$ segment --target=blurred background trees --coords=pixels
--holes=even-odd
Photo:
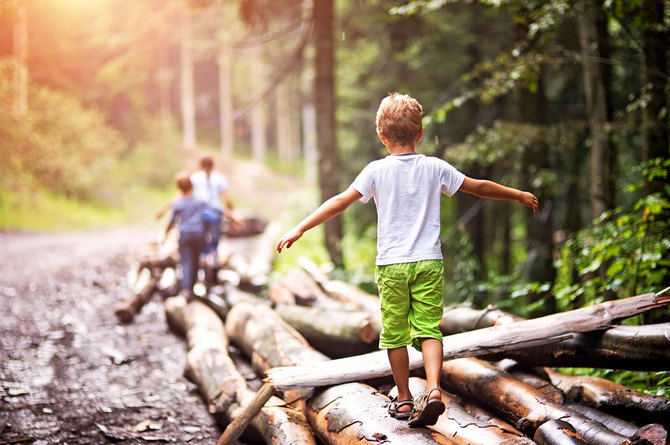
[[[57,196],[116,209],[127,198],[127,191],[141,186],[141,194],[169,194],[172,175],[201,150],[216,150],[226,159],[246,158],[303,177],[319,191],[286,221],[296,222],[316,203],[347,187],[367,161],[386,155],[374,132],[374,114],[381,98],[391,91],[409,92],[423,103],[426,135],[418,151],[446,159],[469,176],[490,179],[537,193],[543,206],[535,215],[511,203],[487,201],[460,194],[443,202],[443,238],[447,279],[446,302],[472,301],[480,305],[497,303],[526,317],[576,307],[598,300],[654,290],[668,285],[668,192],[669,2],[662,0],[482,0],[478,1],[286,0],[145,0],[131,3],[118,0],[3,0],[0,33],[0,134],[2,145],[2,226],[22,225],[10,216],[39,196]],[[322,245],[306,244],[299,253],[331,260],[348,279],[372,290],[375,215],[373,205],[358,206],[326,227]],[[286,190],[287,196],[299,195],[301,190]]]

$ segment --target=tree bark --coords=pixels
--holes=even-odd
[[[381,316],[380,301],[377,295],[368,294],[355,286],[343,281],[337,280],[332,280],[324,273],[319,268],[315,263],[303,257],[298,259],[299,265],[318,283],[328,296],[356,310],[364,311],[370,315],[375,330],[381,332]]]
[[[528,435],[532,435],[540,425],[550,420],[566,420],[588,443],[596,445],[630,444],[628,437],[610,431],[603,425],[593,421],[578,413],[546,399],[541,392],[515,379],[508,373],[474,357],[445,361],[442,368],[442,383],[459,394],[466,396],[473,397],[481,403],[497,411],[516,424],[519,429]]]
[[[661,425],[655,424],[649,424],[639,427],[615,417],[600,411],[594,408],[574,403],[569,403],[565,406],[591,419],[601,423],[611,430],[619,434],[630,437],[643,438],[647,439],[650,443],[665,444],[667,437],[667,431]]]
[[[601,331],[576,333],[569,339],[542,347],[521,349],[499,354],[484,355],[482,358],[495,361],[504,358],[511,358],[527,366],[578,367],[589,367],[640,370],[664,370],[670,358],[670,323],[636,326],[620,325]],[[443,333],[448,334],[468,331],[484,327],[508,324],[522,319],[491,306],[482,310],[476,310],[464,305],[445,309],[440,327]]]
[[[331,298],[326,294],[312,278],[311,276],[301,269],[294,269],[286,273],[278,283],[279,287],[283,286],[286,289],[291,292],[296,303],[300,305],[318,307],[340,311],[350,309],[356,309],[355,305],[342,303]]]
[[[452,444],[456,443],[439,433],[423,428],[407,428],[404,424],[390,417],[387,413],[388,398],[380,394],[372,387],[359,383],[348,383],[318,390],[308,402],[307,407],[307,417],[318,437],[325,443],[336,445],[365,444],[375,443],[394,444]]]
[[[166,315],[180,334],[185,333],[189,349],[187,359],[185,374],[196,383],[212,414],[222,426],[226,426],[240,415],[244,407],[248,405],[255,395],[247,386],[245,378],[240,374],[227,353],[228,341],[223,323],[216,313],[200,302],[186,303],[185,299],[180,296],[169,299],[166,303]],[[270,444],[315,443],[314,437],[303,413],[284,405],[282,399],[270,398],[268,402],[252,420],[246,436],[250,439],[261,439]]]
[[[638,419],[645,422],[656,421],[667,424],[670,417],[670,399],[658,396],[653,396],[630,389],[606,379],[589,376],[572,376],[545,369],[551,379],[552,383],[562,390],[570,401],[581,402],[604,411],[621,417]]]
[[[192,36],[192,21],[191,12],[184,12],[182,35],[181,33],[181,103],[182,125],[182,148],[188,151],[194,150],[196,145],[196,126],[195,103],[193,61]]]
[[[274,308],[278,315],[286,322],[297,330],[316,349],[333,358],[344,357],[372,351],[377,349],[377,341],[380,333],[374,329],[368,314],[361,312],[305,307],[289,304],[279,304]]]
[[[427,427],[432,430],[440,433],[447,437],[455,443],[461,445],[494,445],[503,444],[507,445],[518,444],[532,445],[533,441],[525,437],[519,431],[511,431],[472,416],[460,405],[461,401],[458,397],[442,390],[442,400],[445,405],[445,411],[438,419],[437,424]],[[425,392],[426,380],[415,377],[411,377],[409,381],[409,388],[411,393],[416,396]],[[397,396],[397,387],[394,387],[389,394],[389,397]]]
[[[326,200],[340,192],[339,185],[340,163],[336,141],[334,62],[334,9],[333,0],[315,0],[313,8],[314,20],[315,71],[314,88],[314,101],[316,120],[316,129],[318,158],[319,184],[322,202]],[[340,268],[343,264],[341,242],[343,231],[341,217],[337,216],[325,223],[325,243],[332,262]]]
[[[293,161],[292,144],[292,131],[291,127],[292,123],[291,116],[291,93],[288,79],[286,79],[276,88],[275,109],[276,137],[278,157],[281,162],[288,163]]]
[[[161,271],[157,268],[149,269],[145,268],[140,271],[134,287],[134,296],[131,298],[118,304],[116,309],[115,314],[121,323],[131,323],[135,317],[146,303],[150,300],[156,290]]]
[[[252,156],[254,160],[259,163],[264,163],[266,158],[267,146],[266,130],[267,120],[265,102],[259,102],[253,107],[250,114],[251,126],[251,136]],[[260,47],[253,51],[251,58],[251,76],[253,83],[257,86],[256,90],[261,92],[264,87],[266,80],[264,63],[262,59],[262,48]]]
[[[538,445],[586,445],[588,444],[575,430],[569,423],[561,420],[551,420],[541,425],[534,434],[533,439]]]
[[[219,98],[219,128],[221,153],[224,159],[230,159],[233,155],[233,150],[235,138],[234,130],[233,107],[232,82],[232,59],[230,53],[231,50],[227,44],[221,43],[222,46],[217,59],[218,64]]]
[[[586,109],[589,122],[591,138],[590,177],[590,191],[591,213],[592,218],[597,218],[606,210],[612,209],[615,204],[614,173],[616,157],[609,133],[608,124],[612,115],[610,76],[609,67],[601,61],[609,59],[609,47],[605,15],[602,6],[602,0],[581,0],[579,15],[579,29],[582,58],[584,89],[586,97]]]
[[[611,301],[588,307],[531,320],[521,321],[508,326],[495,326],[470,332],[447,336],[443,342],[443,358],[448,359],[469,356],[476,356],[551,343],[562,340],[569,332],[581,332],[602,329],[610,325],[614,320],[634,315],[667,304],[670,300],[670,295],[666,292],[657,294],[650,293],[626,299]],[[268,380],[276,387],[280,389],[303,387],[315,387],[390,375],[390,367],[384,350],[372,353],[330,361],[326,364],[317,363],[288,368],[279,368],[268,371]],[[421,354],[410,348],[409,353],[410,370],[418,368],[424,363]]]
[[[643,111],[643,129],[644,139],[643,158],[645,162],[655,158],[667,158],[670,153],[670,120],[668,110],[670,104],[667,93],[668,75],[667,47],[668,37],[667,28],[664,23],[665,10],[665,4],[663,0],[648,0],[640,7],[647,26],[642,36],[643,52],[643,68],[642,73],[643,91],[648,95],[649,99]],[[646,182],[646,192],[649,194],[657,192],[665,193],[664,182],[661,178],[656,180]]]

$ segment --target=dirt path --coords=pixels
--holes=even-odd
[[[126,276],[135,251],[155,235],[147,230],[125,228],[100,231],[53,234],[0,233],[0,444],[24,438],[26,443],[44,444],[59,443],[141,443],[160,440],[178,443],[214,443],[220,432],[199,396],[195,386],[182,377],[185,358],[185,343],[167,330],[161,303],[155,301],[150,303],[130,326],[119,326],[113,313],[113,303],[129,295]]]

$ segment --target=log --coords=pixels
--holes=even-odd
[[[387,413],[388,398],[380,394],[372,387],[359,383],[349,383],[318,390],[309,401],[307,407],[307,416],[309,421],[320,440],[327,444],[340,445],[380,443],[387,444],[452,444],[456,443],[439,433],[423,428],[408,428],[406,421],[400,421],[390,417]]]
[[[657,294],[650,293],[620,300],[611,301],[588,307],[551,315],[531,320],[520,321],[509,325],[491,327],[445,337],[443,343],[444,359],[460,357],[476,356],[551,343],[562,340],[571,332],[582,332],[602,329],[610,325],[612,321],[641,313],[647,310],[667,304],[670,300],[670,295],[666,292]],[[301,387],[316,387],[391,375],[391,370],[384,350],[358,356],[334,360],[327,363],[313,363],[291,368],[284,367],[269,370],[267,380],[279,389],[285,389]],[[422,366],[423,362],[421,354],[409,348],[410,369],[416,369]]]
[[[354,305],[356,309],[366,312],[372,317],[373,326],[381,333],[381,314],[379,297],[363,291],[355,286],[343,281],[330,279],[315,263],[304,257],[298,258],[298,263],[324,291],[328,296],[340,302]]]
[[[222,426],[232,425],[223,443],[230,443],[242,434],[250,423],[250,429],[245,436],[252,440],[261,440],[272,444],[315,443],[314,437],[303,413],[284,405],[284,401],[272,396],[272,391],[260,391],[256,394],[247,387],[246,380],[239,372],[227,352],[228,342],[223,323],[216,313],[200,302],[187,303],[183,296],[168,299],[165,305],[167,318],[173,325],[177,324],[178,331],[186,334],[188,350],[185,374],[196,383],[212,414]],[[255,411],[251,417],[242,416],[250,407]],[[257,406],[251,404],[256,398],[263,401]],[[242,420],[246,421],[241,429],[235,427],[239,426]]]
[[[222,225],[221,235],[230,238],[234,238],[255,236],[263,232],[266,228],[268,224],[268,221],[262,218],[254,217],[246,217],[242,219],[242,225],[238,226],[229,221],[225,221]]]
[[[623,386],[606,379],[592,376],[573,376],[546,369],[546,371],[552,382],[564,392],[569,400],[586,404],[609,413],[620,417],[636,419],[645,422],[652,421],[668,425],[670,417],[670,398],[649,395]]]
[[[538,391],[548,400],[557,404],[564,404],[565,400],[565,396],[563,392],[549,381],[537,376],[537,375],[526,372],[518,371],[508,371],[514,378],[532,387]]]
[[[356,310],[356,305],[340,303],[329,297],[307,273],[300,269],[293,269],[283,276],[278,284],[288,290],[293,296],[295,302],[300,305],[326,308],[336,310]]]
[[[523,436],[521,432],[509,423],[499,417],[495,416],[488,411],[469,401],[469,399],[462,399],[460,404],[469,415],[479,420],[481,420],[498,427],[504,431],[518,435]]]
[[[604,331],[576,333],[570,339],[547,346],[512,351],[503,355],[529,366],[572,367],[589,367],[637,370],[664,370],[670,362],[670,323],[640,326],[623,325],[612,327]],[[503,325],[522,319],[491,306],[483,310],[477,310],[465,305],[445,309],[440,329],[446,334],[460,333],[484,327]],[[480,358],[495,361],[504,358],[502,354],[492,354]]]
[[[459,305],[446,307],[443,312],[443,317],[440,326],[440,330],[446,335],[461,333],[492,326],[505,325],[524,319],[501,310],[493,305],[489,305],[485,309],[479,310],[473,309],[470,303],[466,303]]]
[[[156,290],[156,286],[158,282],[160,274],[160,268],[149,269],[145,268],[140,271],[134,287],[134,293],[133,297],[118,304],[115,310],[115,314],[121,323],[127,324],[132,322],[141,309],[151,298]]]
[[[438,419],[437,424],[427,427],[444,435],[459,445],[494,445],[503,444],[507,445],[518,444],[524,444],[529,445],[535,443],[517,431],[510,431],[488,422],[476,418],[467,413],[465,409],[460,405],[460,398],[443,390],[442,399],[445,405],[445,411]],[[410,392],[414,395],[424,394],[427,381],[417,377],[411,377],[409,381]],[[389,397],[397,396],[397,387],[394,387],[389,394]]]
[[[510,374],[483,361],[473,358],[463,358],[444,362],[442,370],[442,384],[461,395],[475,398],[479,402],[501,414],[507,419],[515,423],[516,427],[527,435],[533,435],[540,425],[550,420],[562,420],[568,422],[586,442],[595,445],[646,443],[642,440],[633,440],[629,437],[613,432],[600,423],[592,420],[564,406],[547,400],[542,393],[514,378]]]
[[[378,334],[372,326],[368,313],[326,309],[318,307],[307,307],[285,304],[280,304],[275,307],[275,311],[283,320],[293,327],[308,341],[310,345],[332,358],[337,357],[343,357],[372,351],[377,349]]]
[[[638,427],[630,423],[591,407],[574,403],[567,403],[567,407],[591,419],[601,423],[611,430],[628,437],[646,439],[649,443],[656,444],[665,444],[667,439],[667,432],[660,424],[648,424],[641,427]]]
[[[180,287],[177,276],[176,269],[172,267],[168,267],[163,270],[160,277],[156,287],[158,292],[163,299],[173,296],[178,295]]]
[[[561,420],[551,420],[541,425],[534,434],[533,439],[538,445],[589,445],[575,430],[569,423]]]

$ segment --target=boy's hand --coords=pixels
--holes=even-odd
[[[517,202],[523,206],[531,208],[535,212],[539,209],[539,202],[536,196],[531,193],[527,192],[521,192],[518,198],[517,197]]]
[[[296,241],[302,236],[304,232],[296,227],[289,231],[282,237],[278,243],[277,248],[277,252],[281,253],[282,250],[285,246],[288,250],[295,241]]]

